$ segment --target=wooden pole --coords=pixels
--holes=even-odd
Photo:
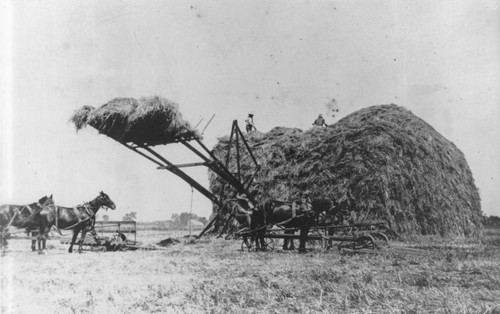
[[[190,212],[189,229],[189,237],[191,240],[192,232],[192,226],[191,222],[192,218],[192,213],[193,199],[193,195],[194,191],[192,185],[191,187],[191,197],[190,208]]]
[[[236,136],[235,142],[236,144],[236,154],[237,172],[237,178],[239,182],[241,181],[240,170],[240,157],[239,140],[239,134],[237,131]]]

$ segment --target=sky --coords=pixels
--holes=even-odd
[[[156,165],[91,128],[77,132],[69,120],[74,111],[84,105],[98,107],[116,97],[162,96],[176,102],[185,119],[195,125],[203,118],[200,129],[216,114],[204,133],[204,143],[211,148],[220,136],[229,135],[233,119],[243,126],[247,113],[253,113],[257,129],[265,133],[276,126],[295,127],[307,130],[318,114],[327,114],[327,103],[335,98],[339,109],[337,117],[325,116],[329,124],[359,109],[375,105],[394,103],[407,108],[451,141],[464,153],[480,193],[482,209],[486,215],[500,215],[500,128],[496,125],[500,119],[500,6],[499,1],[352,1],[64,1],[0,0],[0,171],[0,203],[26,204],[52,193],[57,205],[74,206],[93,199],[103,190],[118,205],[116,210],[107,212],[111,219],[120,219],[127,213],[135,211],[139,221],[167,220],[175,213],[190,212],[207,218],[212,212],[211,204],[205,197],[170,172],[156,169]],[[193,154],[177,144],[157,147],[166,158],[179,163],[200,161]],[[186,171],[208,188],[207,168],[193,168]]]

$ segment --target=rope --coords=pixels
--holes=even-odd
[[[299,215],[294,217],[292,217],[282,222],[275,224],[276,226],[280,226],[285,224],[296,218],[299,218],[306,215],[304,214]]]

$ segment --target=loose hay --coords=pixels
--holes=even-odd
[[[84,106],[76,111],[70,119],[75,125],[76,129],[79,130],[88,125],[92,126],[100,132],[111,137],[116,140],[122,142],[131,142],[140,145],[155,145],[171,143],[180,140],[190,140],[194,138],[201,138],[200,134],[192,128],[188,122],[184,121],[180,112],[177,104],[159,96],[143,97],[138,100],[133,98],[116,98],[96,109],[90,106]]]
[[[180,243],[180,240],[173,238],[169,238],[171,237],[164,239],[157,243],[158,247],[159,246],[165,247],[173,245]]]
[[[406,109],[395,105],[383,105],[366,108],[353,113],[329,127],[312,129],[304,132],[298,129],[276,128],[265,134],[255,132],[248,135],[248,140],[262,168],[255,180],[253,187],[259,194],[258,201],[269,199],[296,200],[304,190],[310,190],[313,197],[324,197],[338,200],[343,210],[355,209],[359,218],[373,218],[386,220],[393,231],[401,235],[429,234],[452,235],[470,235],[475,233],[481,225],[481,211],[479,194],[470,170],[463,154],[458,148],[429,125]],[[232,191],[227,184],[211,173],[210,178],[211,191],[226,199]],[[224,158],[227,151],[228,137],[220,139],[214,150],[219,157]],[[250,157],[242,151],[242,170],[245,175],[250,175]],[[215,226],[215,232],[229,216],[229,211],[220,214],[221,219]],[[231,165],[231,171],[235,171],[235,165]]]
[[[73,115],[70,119],[70,121],[74,123],[77,130],[79,130],[86,126],[89,115],[91,111],[95,109],[94,107],[85,105],[87,106],[82,107],[75,111]]]

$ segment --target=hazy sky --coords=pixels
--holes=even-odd
[[[0,101],[1,105],[0,128],[1,154],[0,203],[28,203],[53,192],[56,204],[70,206],[94,199],[102,189],[116,202],[117,210],[109,215],[118,220],[129,211],[137,211],[139,221],[169,219],[174,212],[190,211],[191,187],[170,172],[157,170],[154,164],[90,128],[77,132],[68,121],[74,110],[84,105],[100,106],[115,97],[136,97],[161,95],[178,103],[185,119],[195,124],[204,117],[203,126],[214,113],[215,117],[205,133],[205,143],[212,148],[218,137],[229,134],[232,120],[237,119],[242,127],[247,113],[254,112],[257,129],[266,132],[276,126],[308,128],[319,113],[326,113],[326,103],[333,98],[337,100],[341,117],[366,106],[393,103],[404,106],[431,125],[462,150],[471,168],[482,199],[482,209],[487,214],[500,215],[500,127],[500,15],[499,1],[120,1],[18,1],[0,0]],[[181,163],[199,161],[194,155],[174,145],[158,148],[168,158]],[[212,205],[195,190],[193,213],[209,217]],[[206,167],[188,171],[208,188]],[[327,123],[334,123],[337,118],[327,117]]]

